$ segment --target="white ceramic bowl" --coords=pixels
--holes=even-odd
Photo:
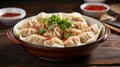
[[[102,16],[104,14],[110,10],[110,6],[106,4],[102,3],[82,3],[84,4],[80,5],[80,7],[84,14],[91,17],[98,18]],[[85,9],[86,6],[90,6],[88,5],[94,5],[103,6],[107,8],[104,10],[94,11],[96,10],[89,10]]]
[[[17,23],[14,27],[9,30],[8,29],[7,35],[10,40],[16,44],[18,44],[18,45],[23,47],[28,53],[34,56],[40,57],[40,58],[48,60],[56,61],[60,61],[71,60],[75,58],[79,58],[83,56],[88,55],[99,46],[102,42],[106,40],[110,34],[110,30],[105,27],[102,23],[95,19],[90,17],[84,16],[82,17],[87,21],[89,25],[96,24],[99,26],[101,26],[102,24],[103,27],[101,31],[100,35],[96,41],[85,45],[70,47],[63,48],[53,47],[46,47],[33,44],[28,43],[19,39],[15,34],[14,31],[15,33],[15,27],[16,27],[27,20],[31,18],[31,17],[25,19]]]
[[[4,8],[0,9],[0,22],[1,22],[6,25],[13,25],[20,21],[22,19],[26,16],[26,11],[24,9],[13,7],[7,7],[9,8]],[[12,17],[3,17],[2,15],[6,13],[19,13],[20,15]]]

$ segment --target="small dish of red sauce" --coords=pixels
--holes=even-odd
[[[20,16],[20,13],[13,13],[8,12],[4,13],[0,16],[5,17],[13,17]]]
[[[83,13],[84,14],[91,17],[95,18],[99,18],[110,10],[110,6],[108,4],[102,3],[84,3],[80,5],[80,7]]]
[[[89,5],[84,8],[84,9],[88,10],[97,11],[105,10],[108,9],[104,6],[100,5]]]
[[[24,9],[15,7],[8,7],[0,9],[0,23],[2,23],[9,26],[9,25],[13,25],[20,21],[21,20],[26,16],[26,11]]]

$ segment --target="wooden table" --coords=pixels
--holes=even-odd
[[[0,67],[5,66],[13,66],[17,67],[24,66],[38,66],[38,65],[42,67],[45,66],[70,66],[90,65],[90,66],[93,65],[116,65],[116,66],[120,64],[120,35],[112,33],[111,34],[109,38],[103,43],[101,43],[99,47],[95,50],[88,56],[82,58],[76,59],[70,61],[58,62],[48,61],[32,56],[24,51],[22,47],[15,44],[10,41],[6,35],[7,30],[13,26],[6,26],[1,23],[0,24]],[[45,12],[60,12],[58,11],[66,12],[73,12],[75,11],[80,12],[79,5],[84,2],[79,0],[69,1],[70,2],[66,1],[62,2],[58,0],[57,1],[53,0],[52,1],[52,2],[48,0],[44,1],[43,0],[39,1],[27,1],[20,0],[22,1],[18,1],[12,0],[14,1],[4,2],[0,2],[0,8],[11,6],[20,7],[26,10],[27,14],[26,18],[27,17],[34,15],[35,15],[40,12],[44,11]]]

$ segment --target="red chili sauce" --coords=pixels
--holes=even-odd
[[[107,8],[101,5],[89,5],[87,6],[83,9],[89,10],[98,11],[102,10],[106,10]]]
[[[12,17],[19,16],[21,14],[19,13],[10,13],[8,12],[3,14],[0,16],[5,17]]]

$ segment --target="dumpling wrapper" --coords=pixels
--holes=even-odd
[[[20,39],[26,42],[37,45],[42,46],[43,46],[43,42],[47,39],[45,37],[35,34],[31,34],[33,35],[30,35],[26,37],[24,37],[20,36]]]
[[[97,40],[99,36],[103,26],[101,25],[99,29],[97,34],[94,34],[96,35],[92,38],[91,38],[84,43],[86,44],[91,43]]]
[[[62,41],[58,38],[57,37],[53,37],[52,39],[44,41],[43,45],[49,47],[64,47],[64,45]]]

